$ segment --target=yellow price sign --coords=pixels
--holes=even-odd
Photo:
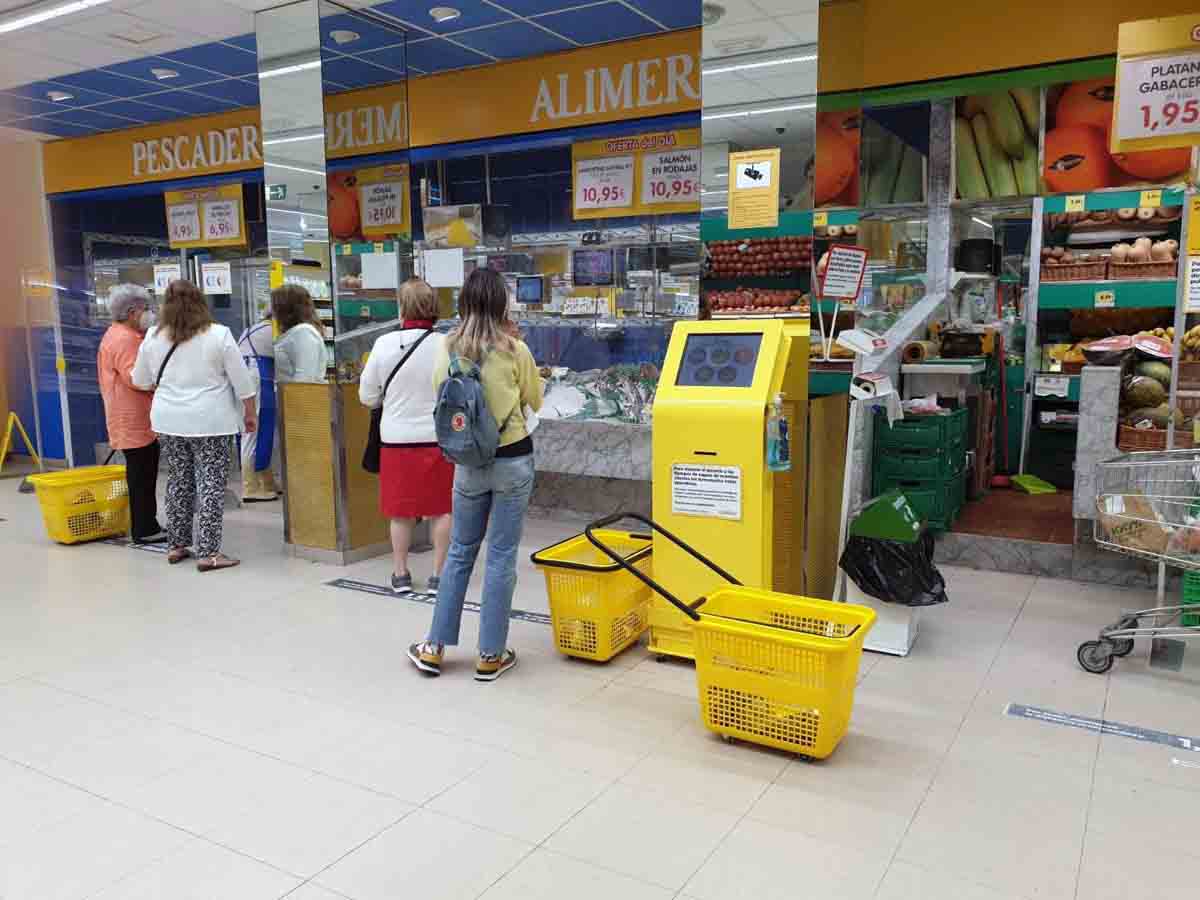
[[[1085,211],[1086,195],[1072,195],[1066,197],[1064,203],[1065,212],[1071,213],[1074,212],[1081,212]]]
[[[1094,307],[1098,309],[1109,308],[1115,307],[1115,292],[1111,290],[1101,290],[1094,293]]]
[[[373,251],[376,253],[384,253],[384,242],[374,242],[373,247]]]
[[[1161,206],[1162,200],[1162,193],[1161,189],[1154,189],[1140,191],[1139,206],[1143,208],[1156,208]]]
[[[814,211],[813,216],[813,228],[825,228],[828,224],[828,213],[823,211]]]

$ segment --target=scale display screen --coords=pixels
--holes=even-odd
[[[762,333],[714,334],[703,333],[688,335],[676,382],[676,386],[751,387],[762,339]]]
[[[614,284],[614,255],[612,249],[575,249],[572,260],[573,282],[575,286],[610,286]]]
[[[543,288],[544,280],[540,275],[530,277],[518,277],[517,282],[516,301],[522,303],[543,303]]]

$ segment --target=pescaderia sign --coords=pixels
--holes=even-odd
[[[325,96],[326,158],[336,159],[501,136],[697,111],[700,107],[700,31],[691,29],[476,68],[414,78],[404,82]],[[257,107],[43,144],[45,192],[58,193],[260,169],[263,164],[260,116]]]

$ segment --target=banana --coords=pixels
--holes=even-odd
[[[961,117],[955,117],[955,146],[957,185],[959,197],[969,200],[981,200],[990,198],[988,186],[976,144],[971,123]]]
[[[1039,104],[1037,92],[1033,88],[1022,87],[1011,89],[1010,93],[1018,108],[1026,130],[1029,135],[1036,136],[1038,132]]]
[[[1033,196],[1039,194],[1039,180],[1040,172],[1037,160],[1037,147],[1027,135],[1025,141],[1025,151],[1022,158],[1013,160],[1012,164],[1015,174],[1018,191],[1023,196]]]
[[[1015,196],[1017,189],[1012,164],[999,143],[990,126],[988,117],[983,114],[977,114],[970,122],[980,160],[992,197]]]
[[[867,167],[866,204],[869,208],[891,203],[904,148],[903,142],[881,129],[878,132],[885,136],[884,140],[873,141],[868,148]]]
[[[924,201],[922,155],[913,148],[904,146],[902,156],[892,198],[892,203],[912,203]]]
[[[985,112],[996,140],[1011,159],[1020,159],[1024,157],[1026,133],[1021,114],[1014,99],[1010,93],[1008,91],[986,95],[982,98]]]

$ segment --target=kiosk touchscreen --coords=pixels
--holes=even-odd
[[[675,324],[654,406],[653,451],[653,519],[748,585],[801,594],[803,578],[804,461],[809,324],[769,320],[716,320]],[[722,583],[718,577],[671,543],[656,535],[653,550],[655,575],[677,596],[690,602]],[[692,658],[690,620],[656,596],[651,613],[650,650],[662,654]],[[782,393],[792,435],[792,469],[786,473],[769,470],[766,457],[767,418],[774,398]]]

